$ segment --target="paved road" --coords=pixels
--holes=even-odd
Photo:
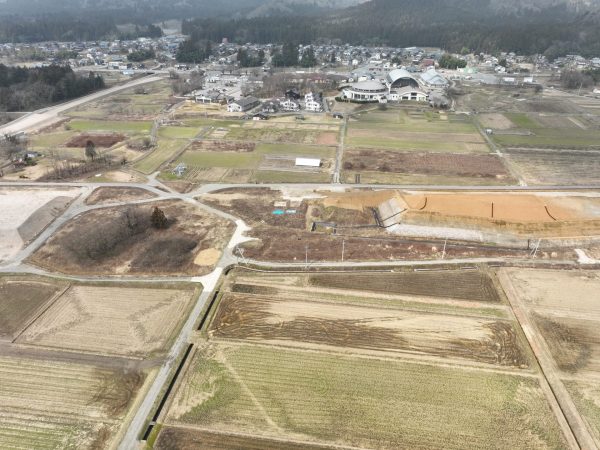
[[[48,126],[60,120],[60,114],[89,102],[94,101],[115,93],[134,87],[158,81],[164,78],[157,76],[149,76],[134,80],[128,83],[110,88],[67,102],[55,106],[42,109],[33,112],[5,125],[0,127],[0,135],[7,134],[13,134],[21,131],[28,132],[32,132]]]
[[[359,189],[393,189],[423,191],[467,191],[500,192],[555,191],[596,191],[600,197],[600,184],[582,185],[520,186],[466,186],[444,185],[407,185],[395,184],[391,185],[375,184],[339,184],[337,185],[329,184],[245,184],[206,184],[188,194],[191,195],[200,195],[226,189],[241,188],[251,188],[292,189],[312,190]]]
[[[186,194],[173,193],[183,197],[192,198],[199,195],[225,189],[242,188],[258,188],[316,190],[371,189],[381,190],[388,189],[423,191],[471,191],[494,192],[532,192],[549,191],[558,192],[581,191],[595,191],[600,197],[600,184],[570,185],[524,186],[468,186],[446,185],[414,185],[392,184],[341,184],[335,185],[328,183],[311,183],[260,184],[252,183],[228,184],[206,184]],[[150,183],[102,182],[46,182],[24,181],[0,181],[0,187],[22,186],[73,187],[133,187],[142,189],[155,188],[155,184]],[[153,192],[162,191],[156,188]]]

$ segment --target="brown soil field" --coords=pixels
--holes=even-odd
[[[505,179],[511,176],[499,157],[495,155],[482,155],[435,153],[402,153],[394,151],[353,149],[345,151],[343,168],[347,170],[362,171],[360,170],[400,173],[406,173],[452,175]]]
[[[338,230],[337,234],[318,233],[282,227],[257,225],[246,235],[258,239],[244,244],[245,257],[266,261],[289,262],[304,262],[308,248],[308,262],[321,261],[340,261],[343,243],[345,250],[345,261],[375,261],[429,259],[441,259],[444,240],[429,240],[425,241],[392,237],[377,231],[379,237],[367,237],[347,235]],[[530,252],[525,249],[515,249],[499,248],[475,244],[448,243],[446,247],[446,258],[503,257],[513,257],[526,258]],[[537,255],[541,258],[549,258],[548,252],[542,252]]]
[[[63,287],[58,284],[7,278],[0,278],[0,340],[12,340],[45,306]]]
[[[361,211],[367,208],[373,208],[395,196],[398,192],[388,190],[370,191],[366,191],[358,191],[343,193],[333,193],[329,192],[323,194],[327,196],[325,197],[322,202],[325,207],[335,207]]]
[[[219,141],[212,141],[205,140],[201,141],[194,141],[188,149],[188,151],[202,151],[225,152],[251,152],[255,150],[256,144],[252,142]]]
[[[590,220],[599,218],[600,214],[589,209],[583,210],[577,206],[579,201],[576,197],[566,200],[534,195],[504,194],[435,194],[401,195],[405,202],[413,209],[421,209],[426,197],[427,202],[426,207],[421,211],[440,215],[492,220],[521,223],[533,222],[538,223],[580,220]],[[593,199],[595,203],[600,207],[600,200]],[[569,208],[568,204],[573,204]]]
[[[331,132],[326,132],[318,135],[315,143],[320,145],[333,146],[337,145],[338,135],[337,133]]]
[[[496,113],[485,113],[477,116],[479,121],[484,128],[490,128],[498,130],[504,130],[516,127],[507,117],[502,114]]]
[[[185,313],[189,308],[192,297],[192,291],[161,289],[147,289],[86,286],[73,286],[64,294],[39,318],[21,335],[17,342],[32,345],[81,351],[101,354],[139,357],[162,353],[174,336]]]
[[[296,214],[289,214],[278,216],[272,214],[273,210],[278,208],[274,206],[275,203],[283,200],[280,191],[275,191],[268,188],[255,188],[251,189],[244,189],[239,192],[233,191],[221,192],[204,196],[201,200],[231,213],[241,218],[249,225],[260,224],[260,223],[273,226],[280,226],[292,229],[306,229],[306,223],[305,215],[308,207],[307,202],[303,201],[299,204],[294,204],[293,207],[297,212]]]
[[[125,188],[105,187],[101,187],[94,190],[90,196],[84,201],[88,205],[100,205],[114,203],[125,202],[155,198],[156,195],[146,190],[138,188]]]
[[[466,359],[488,364],[519,367],[528,367],[528,361],[519,344],[512,324],[504,321],[386,309],[323,302],[275,299],[258,295],[238,294],[226,294],[220,303],[218,312],[211,325],[210,335],[219,338],[276,343],[291,343],[299,347],[304,343],[356,349],[433,355],[439,357]]]
[[[277,440],[255,436],[246,436],[212,432],[193,429],[187,429],[180,427],[167,427],[161,430],[160,434],[154,446],[155,450],[177,450],[190,449],[215,450],[280,450],[284,448],[287,450],[331,450],[332,446],[322,446],[317,444],[307,443],[297,443],[288,441]]]
[[[591,320],[551,317],[534,313],[533,317],[536,325],[542,333],[557,366],[560,370],[570,373],[593,373],[598,374],[600,370],[600,336],[598,332],[600,322]]]
[[[211,215],[191,205],[177,201],[165,201],[139,206],[124,206],[91,211],[76,217],[65,225],[29,259],[31,263],[65,273],[82,274],[156,274],[197,275],[211,272],[212,267],[200,267],[194,264],[198,252],[212,248],[222,251],[233,231],[233,226],[230,222]],[[168,229],[157,229],[151,225],[150,217],[155,206],[162,209],[170,223]]]
[[[382,273],[317,274],[311,274],[309,280],[311,285],[315,286],[399,294],[447,298],[496,303],[500,302],[500,298],[495,288],[492,280],[487,274],[476,271],[440,271],[438,272],[416,272]]]
[[[93,134],[83,133],[75,136],[66,143],[66,147],[77,148],[85,148],[88,141],[92,141],[96,147],[109,148],[116,144],[125,140],[127,136],[120,134],[113,133],[111,134]]]
[[[583,317],[600,320],[600,301],[598,301],[600,290],[600,271],[535,270],[531,269],[502,269],[507,274],[524,304],[538,311],[547,311],[559,315],[567,316],[573,314]]]

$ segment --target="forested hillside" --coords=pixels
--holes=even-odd
[[[0,63],[0,111],[31,111],[48,105],[82,96],[105,87],[103,78],[90,72],[86,77],[74,73],[71,68],[56,65],[40,68],[8,67]]]
[[[240,42],[296,42],[307,43],[326,40],[337,40],[350,43],[401,46],[434,46],[457,52],[466,49],[479,52],[514,51],[523,54],[544,53],[551,57],[569,53],[579,53],[585,55],[600,55],[600,22],[594,6],[584,13],[572,8],[570,4],[562,3],[540,9],[498,7],[498,3],[484,0],[373,0],[367,3],[319,18],[295,16],[287,20],[271,17],[241,20],[219,21],[200,19],[184,22],[184,32],[199,40],[209,39],[217,41],[224,37]]]

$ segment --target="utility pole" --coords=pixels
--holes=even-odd
[[[442,259],[445,259],[446,249],[447,243],[447,239],[446,237],[444,244],[443,250]]]
[[[308,244],[306,244],[305,247],[305,263],[308,269]]]
[[[345,248],[345,239],[343,239],[342,242],[342,262],[344,262]]]

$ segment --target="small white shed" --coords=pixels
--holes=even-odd
[[[321,159],[305,158],[296,158],[295,164],[296,166],[307,167],[316,167],[316,168],[320,167],[321,163]]]

